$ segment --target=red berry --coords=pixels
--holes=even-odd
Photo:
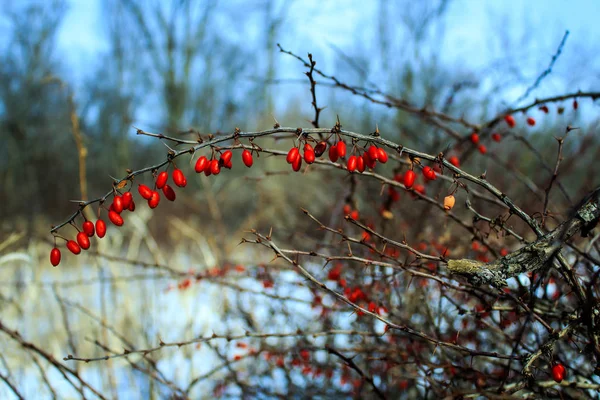
[[[425,194],[425,187],[422,185],[419,184],[414,186],[414,190],[419,193],[423,195]]]
[[[456,156],[451,156],[448,161],[453,165],[458,168],[460,167],[460,163],[458,157]]]
[[[351,206],[349,204],[345,204],[343,207],[343,211],[344,215],[346,215],[351,214],[349,213],[353,210],[351,210]]]
[[[346,145],[344,141],[339,141],[336,146],[337,150],[338,157],[341,158],[345,158],[346,154],[346,149],[347,151]]]
[[[158,189],[162,189],[167,182],[168,180],[168,173],[165,171],[162,172],[158,174],[156,181],[156,186]]]
[[[551,373],[552,371],[552,376],[555,381],[555,382],[559,383],[565,378],[566,374],[566,370],[564,366],[560,363],[556,363],[552,368]]]
[[[338,159],[339,158],[337,145],[334,145],[329,148],[329,153],[328,153],[330,161],[332,162],[336,162]]]
[[[168,185],[165,185],[162,189],[163,193],[165,196],[169,201],[173,201],[176,199],[176,195],[173,189],[173,188]]]
[[[133,199],[132,199],[129,205],[128,209],[130,212],[134,212],[135,210],[135,203]]]
[[[487,153],[487,149],[485,145],[482,144],[478,146],[478,149],[481,154],[485,154]]]
[[[427,180],[435,180],[436,178],[436,174],[434,170],[430,167],[429,166],[425,166],[422,171],[422,172],[424,176]]]
[[[88,236],[85,232],[79,232],[77,235],[77,241],[80,247],[85,250],[89,249],[90,245],[90,240]]]
[[[479,143],[479,135],[477,133],[473,132],[470,136],[470,139],[473,144],[475,144]]]
[[[497,133],[493,133],[491,136],[492,140],[494,140],[496,142],[500,142],[501,140],[501,135]]]
[[[365,166],[364,157],[357,156],[357,170],[361,173],[365,171]]]
[[[210,164],[209,160],[205,156],[201,156],[197,161],[195,165],[195,172],[200,173],[206,170],[206,169]]]
[[[120,214],[123,210],[124,207],[123,206],[122,197],[118,195],[115,195],[112,204],[112,208],[115,212]]]
[[[371,169],[375,168],[376,162],[376,160],[372,159],[370,153],[368,152],[364,152],[366,153],[363,153],[362,157],[365,167],[371,168]]]
[[[321,141],[316,145],[314,149],[315,155],[316,157],[320,157],[323,155],[327,148],[327,142],[323,141]]]
[[[173,181],[177,186],[181,187],[185,187],[187,184],[187,180],[185,176],[181,170],[179,169],[174,169],[172,176]],[[158,195],[158,192],[154,192],[157,193]]]
[[[358,210],[354,210],[350,213],[350,217],[355,220],[358,220],[359,218],[359,214]]]
[[[78,243],[72,240],[69,240],[66,245],[69,251],[76,255],[81,253],[81,249]]]
[[[412,187],[414,183],[416,177],[416,173],[412,170],[407,170],[404,175],[403,182],[405,186],[407,189]]]
[[[351,172],[353,172],[356,170],[357,166],[357,156],[353,155],[349,157],[347,164],[347,170]]]
[[[211,161],[209,172],[209,176],[210,174],[214,175],[218,175],[220,172],[221,168],[218,160],[214,159]]]
[[[249,150],[245,149],[244,149],[242,153],[242,160],[245,165],[249,168],[253,165],[253,158],[252,154]]]
[[[158,192],[154,190],[150,199],[148,199],[148,203],[149,207],[153,209],[157,207],[160,201],[160,196]]]
[[[94,224],[90,221],[85,221],[82,227],[87,236],[90,237],[94,236],[95,232]]]
[[[509,127],[513,128],[516,124],[515,120],[513,116],[509,114],[510,115],[506,115],[504,118],[505,121]]]
[[[383,164],[384,164],[388,161],[388,157],[387,153],[383,148],[379,148],[378,151],[378,161]]]
[[[59,264],[61,260],[61,253],[59,249],[55,247],[51,250],[50,255],[50,260],[52,265],[55,266],[59,265]]]
[[[226,165],[228,161],[231,161],[233,155],[231,150],[227,150],[221,154],[220,159],[224,161],[222,162]]]
[[[533,126],[537,123],[536,122],[534,118],[530,117],[528,117],[526,121],[528,125]]]
[[[230,160],[225,161],[221,160],[219,161],[220,165],[221,163],[223,164],[222,166],[228,169],[231,169],[232,167],[232,161]]]
[[[287,155],[286,160],[288,164],[293,164],[296,160],[296,159],[300,157],[299,150],[297,147],[292,147],[294,148],[290,149]]]
[[[151,197],[153,192],[148,186],[141,184],[138,187],[138,191],[143,198],[147,200]]]
[[[573,109],[576,110],[578,109],[578,102],[577,100],[573,100]]]
[[[377,161],[378,159],[378,149],[376,146],[372,145],[368,147],[368,157],[374,161]]]
[[[297,172],[298,171],[300,170],[302,163],[302,157],[300,157],[299,152],[295,160],[293,161],[292,166],[293,170]]]
[[[102,219],[98,219],[96,222],[96,227],[95,225],[96,231],[96,233],[99,238],[103,238],[105,236],[106,232],[106,224]]]
[[[306,143],[304,147],[304,160],[305,160],[307,164],[312,164],[315,160],[315,153],[313,148],[310,144]]]
[[[547,106],[545,105],[541,106],[540,105],[539,110],[540,110],[545,113],[548,114],[549,112],[549,110]]]
[[[122,197],[123,209],[129,209],[132,201],[133,201],[133,196],[131,192],[126,192],[120,197]]]
[[[123,218],[117,213],[113,211],[109,211],[108,215],[109,219],[114,225],[118,226],[122,226],[124,222]]]

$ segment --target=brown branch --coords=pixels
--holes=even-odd
[[[577,209],[572,218],[564,222],[551,232],[541,237],[537,241],[527,245],[517,251],[495,261],[486,264],[478,261],[465,259],[448,261],[448,268],[451,273],[459,274],[467,277],[470,282],[476,285],[489,284],[498,287],[506,286],[506,279],[513,277],[525,272],[534,272],[547,266],[553,257],[558,254],[565,242],[578,232],[585,228],[590,224],[595,224],[600,216],[600,187],[589,196],[588,200]]]

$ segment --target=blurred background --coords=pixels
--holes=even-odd
[[[192,168],[182,164],[190,182],[174,204],[162,204],[154,213],[141,206],[122,230],[111,229],[105,239],[94,243],[101,256],[89,254],[76,257],[65,252],[59,268],[52,268],[46,257],[53,243],[49,228],[65,220],[76,209],[71,200],[95,198],[109,190],[113,178],[165,159],[166,149],[158,140],[136,136],[134,127],[190,139],[200,134],[270,129],[276,120],[283,126],[310,127],[313,114],[306,68],[294,58],[280,52],[276,44],[305,58],[310,51],[320,69],[346,83],[375,90],[475,122],[486,122],[504,110],[528,104],[537,98],[598,89],[600,82],[599,2],[593,1],[550,2],[545,0],[489,2],[462,0],[401,1],[295,1],[291,0],[229,1],[196,1],[82,0],[20,1],[0,0],[0,289],[1,320],[60,359],[68,354],[103,355],[92,340],[119,343],[101,322],[108,322],[141,348],[155,346],[159,337],[166,341],[184,340],[203,334],[270,325],[274,331],[314,324],[311,290],[296,276],[277,277],[283,284],[270,288],[271,274],[259,264],[269,262],[273,254],[237,244],[249,228],[275,229],[284,243],[294,243],[298,232],[314,233],[314,226],[297,212],[300,205],[332,219],[345,202],[344,184],[334,172],[307,175],[300,181],[280,172],[288,167],[275,157],[260,157],[249,172],[239,163],[226,175],[211,179],[192,178]],[[453,143],[445,132],[404,111],[379,105],[324,83],[317,86],[321,126],[332,127],[338,115],[346,129],[369,134],[378,126],[383,137],[435,155]],[[569,102],[553,104],[548,115],[534,108],[529,114],[539,122],[522,132],[551,166],[556,156],[555,136],[562,135],[566,125],[581,127],[564,145],[567,165],[561,182],[575,194],[598,183],[591,168],[600,156],[597,103],[582,99],[576,113]],[[172,390],[139,372],[113,361],[103,364],[74,364],[110,398],[165,398]],[[2,336],[2,365],[26,397],[78,397],[77,392],[48,368],[51,384],[44,383],[34,357],[28,358],[7,338]],[[522,178],[538,176],[539,166],[516,139],[490,145],[488,158],[476,153],[465,158],[465,168],[479,173],[488,170],[488,179],[521,194],[502,169],[514,167]],[[163,350],[161,367],[169,379],[177,384],[208,373],[234,350],[224,341],[214,348]],[[217,389],[220,371],[190,389],[197,397]],[[549,75],[535,89],[527,91],[550,63],[567,31],[569,35]],[[295,303],[253,294],[267,291],[276,297],[288,291],[292,284]],[[184,276],[188,271],[207,274],[207,279],[189,284]],[[259,384],[275,388],[283,378],[271,375]],[[12,392],[0,384],[0,398],[11,398]],[[349,316],[335,322],[339,328],[352,323]],[[272,148],[288,149],[290,143],[272,143]],[[174,275],[160,266],[168,266],[184,275]],[[239,274],[226,279],[223,270]],[[365,207],[372,201],[365,197],[360,200]],[[121,258],[149,263],[125,263]]]

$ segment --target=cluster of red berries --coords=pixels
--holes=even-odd
[[[154,190],[143,184],[138,184],[138,192],[147,202],[149,207],[153,209],[159,205],[161,198],[159,190],[162,190],[164,196],[170,201],[175,201],[176,194],[173,188],[167,184],[169,177],[168,171],[162,171],[156,177]],[[66,248],[74,254],[80,254],[82,249],[87,251],[91,244],[89,238],[95,234],[102,239],[106,233],[106,224],[102,219],[98,219],[95,226],[91,221],[85,221],[80,232],[76,235],[76,240],[66,240]],[[125,223],[121,212],[127,210],[131,212],[135,211],[135,203],[131,192],[127,191],[121,195],[115,192],[112,202],[108,209],[108,219],[116,226],[121,226]],[[232,152],[228,150],[220,154],[220,158],[209,160],[204,156],[198,159],[195,166],[195,172],[204,172],[206,176],[219,174],[222,167],[232,169]],[[179,187],[186,187],[187,179],[181,169],[175,168],[171,175],[173,183]],[[50,253],[50,261],[53,266],[59,266],[61,259],[61,251],[55,246]],[[251,151],[244,149],[242,153],[242,161],[248,167],[253,166],[253,157]]]
[[[378,161],[384,165],[388,160],[388,154],[384,149],[371,144],[368,149],[361,155],[352,155],[347,159],[346,167],[349,172],[357,171],[361,173],[367,168],[373,169]],[[312,164],[315,160],[323,155],[327,149],[328,143],[325,141],[320,141],[314,148],[310,143],[306,142],[303,148],[303,153],[301,156],[299,147],[294,147],[289,150],[286,157],[287,163],[292,165],[293,171],[299,171],[303,160],[308,164]],[[329,147],[328,155],[331,162],[335,162],[346,157],[347,149],[345,142],[340,140]]]
[[[301,156],[299,147],[294,147],[289,150],[286,157],[286,162],[292,165],[292,169],[295,171],[299,171],[302,165],[302,159],[308,164],[312,164],[315,160],[323,155],[327,149],[328,143],[325,141],[319,141],[314,147],[306,141],[303,148],[303,153]],[[330,147],[328,153],[330,161],[335,162],[340,158],[344,158],[346,155],[346,145],[344,141],[340,141]]]
[[[231,150],[227,150],[220,154],[218,159],[214,157],[209,160],[206,156],[202,156],[196,161],[195,168],[195,173],[200,173],[204,172],[205,176],[217,175],[221,172],[221,168],[232,169],[232,160],[233,154]],[[245,148],[242,152],[242,160],[245,166],[249,168],[253,165],[253,159],[252,152]]]
[[[91,244],[89,238],[97,235],[99,239],[104,237],[107,229],[106,224],[100,217],[95,224],[87,220],[82,224],[82,230],[76,235],[76,240],[66,240],[66,246],[69,251],[76,255],[80,254],[82,249],[85,250],[89,249]],[[113,200],[108,209],[108,219],[116,226],[121,226],[125,223],[122,214],[125,211],[135,212],[136,205],[131,192],[128,191],[122,194],[115,193]],[[156,190],[154,190],[143,184],[138,185],[138,191],[143,198],[146,199],[150,208],[156,208],[160,201],[160,193]],[[175,201],[175,191],[167,184],[168,178],[168,173],[165,170],[156,177],[155,187],[162,190],[166,198],[171,201]],[[187,186],[187,179],[181,170],[176,168],[172,174],[173,183],[181,188]],[[61,258],[61,251],[55,246],[50,253],[50,261],[53,266],[59,265]]]
[[[386,152],[383,148],[378,147],[374,145],[370,145],[368,149],[364,151],[362,155],[353,155],[349,157],[347,164],[347,171],[352,172],[357,171],[361,173],[367,168],[374,169],[376,165],[377,161],[384,164],[388,161],[388,156]]]

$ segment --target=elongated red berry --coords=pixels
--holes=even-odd
[[[210,160],[209,159],[208,164],[204,170],[204,173],[207,177],[211,175],[213,173],[211,172],[212,166],[212,161],[214,160]],[[217,164],[218,166],[218,162],[217,160]]]
[[[249,168],[252,167],[253,163],[253,158],[252,154],[248,149],[244,149],[242,152],[242,160],[244,164],[245,165]]]
[[[578,109],[578,102],[575,98],[575,100],[573,100],[573,109],[576,110]]]
[[[54,266],[58,266],[61,260],[61,253],[59,249],[55,247],[51,250],[50,255],[50,260],[52,265]]]
[[[224,161],[222,162],[225,164],[232,159],[233,154],[231,150],[227,150],[221,154],[220,159]]]
[[[160,196],[158,192],[154,190],[150,199],[148,199],[148,203],[149,207],[153,209],[157,207],[160,201]]]
[[[534,118],[530,117],[528,117],[526,121],[528,125],[533,126],[537,123],[536,122]]]
[[[540,110],[545,113],[548,114],[549,112],[549,108],[545,105],[543,105],[539,107],[539,111]]]
[[[367,151],[368,151],[368,156],[371,160],[376,161],[378,160],[378,156],[379,154],[378,149],[376,146],[372,145],[370,145]]]
[[[90,237],[94,236],[95,232],[94,223],[90,221],[85,221],[83,224],[82,228],[85,233],[88,237]]]
[[[384,148],[378,148],[378,158],[377,158],[380,163],[385,164],[388,160],[388,155]]]
[[[373,169],[376,165],[376,160],[371,158],[371,154],[367,152],[363,154],[363,159],[366,167]]]
[[[126,192],[121,196],[122,198],[123,208],[124,210],[129,209],[130,205],[133,200],[133,196],[131,192]]]
[[[109,220],[115,225],[118,226],[122,226],[124,222],[124,221],[120,214],[117,213],[113,211],[109,211],[108,216]]]
[[[185,187],[187,184],[187,180],[185,176],[181,170],[179,169],[174,169],[172,175],[173,182],[178,186],[181,187]]]
[[[147,200],[152,196],[153,191],[147,186],[143,184],[140,184],[138,187],[138,191],[143,198]]]
[[[336,162],[338,159],[339,158],[337,145],[334,145],[329,148],[329,150],[328,155],[331,162]]]
[[[213,159],[211,162],[210,169],[210,174],[214,175],[218,175],[220,172],[221,168],[218,160],[217,159]]]
[[[302,157],[301,157],[298,152],[298,155],[292,164],[292,166],[293,170],[297,172],[298,171],[301,169],[302,163]]]
[[[560,363],[558,363],[553,366],[551,371],[553,379],[558,383],[562,382],[566,375],[566,370],[564,366]]]
[[[456,156],[451,156],[448,160],[451,164],[458,168],[460,167],[460,163],[458,157]]]
[[[434,170],[430,167],[429,166],[425,166],[422,171],[422,172],[424,176],[427,180],[435,180],[436,178],[436,174]]]
[[[66,245],[69,251],[76,255],[81,253],[81,249],[78,243],[72,240],[68,240],[70,241],[67,241]]]
[[[515,120],[513,116],[509,114],[504,117],[504,119],[508,126],[511,128],[515,127],[516,124]]]
[[[294,163],[298,157],[300,157],[299,149],[297,147],[293,147],[293,148],[289,150],[287,155],[286,158],[287,163],[290,164]]]
[[[135,203],[133,199],[132,199],[129,205],[128,209],[130,212],[134,212],[135,210]]]
[[[341,158],[345,158],[347,149],[346,145],[344,141],[339,141],[336,146],[337,148],[338,157]]]
[[[357,166],[357,156],[353,155],[351,156],[350,156],[347,163],[347,167],[348,171],[353,172],[356,170]]]
[[[162,189],[163,193],[168,200],[171,201],[175,201],[176,197],[176,195],[173,189],[173,188],[168,185],[165,185]]]
[[[77,242],[81,248],[85,250],[89,249],[90,245],[90,240],[86,233],[84,232],[79,232],[77,235]]]
[[[501,135],[497,133],[493,133],[491,136],[492,140],[494,140],[496,142],[500,142],[501,140]]]
[[[315,160],[315,153],[313,148],[310,144],[306,143],[304,149],[304,160],[305,160],[307,164],[312,164]]]
[[[167,182],[168,180],[168,173],[165,171],[163,171],[159,173],[156,179],[156,186],[158,189],[162,189]]]
[[[314,148],[314,152],[316,157],[320,157],[324,154],[327,149],[327,142],[323,141],[320,141]]]
[[[411,188],[413,185],[416,178],[416,173],[412,170],[407,170],[404,175],[403,180],[403,182],[406,188]]]
[[[357,171],[361,173],[365,171],[365,167],[366,167],[364,160],[364,155],[363,153],[363,157],[357,156]]]
[[[481,144],[478,147],[478,149],[481,154],[485,154],[487,153],[487,149],[485,145]]]
[[[477,133],[473,132],[470,136],[470,139],[473,144],[475,144],[479,143],[479,135]]]
[[[220,159],[219,163],[223,165],[222,166],[228,169],[231,169],[232,167],[232,162],[231,160],[223,161],[224,160]]]
[[[96,222],[95,226],[96,230],[96,235],[99,237],[97,238],[102,238],[105,236],[106,232],[106,224],[102,219],[98,219]]]
[[[120,214],[123,210],[124,207],[123,206],[122,197],[118,195],[115,195],[112,204],[112,208],[115,212]]]
[[[206,156],[201,156],[196,162],[195,167],[195,171],[196,173],[200,173],[206,170],[207,166],[208,168],[210,164],[210,162]]]

